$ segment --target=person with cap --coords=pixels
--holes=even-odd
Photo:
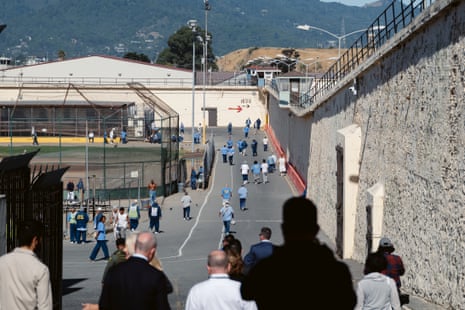
[[[400,297],[400,293],[401,283],[400,276],[404,275],[405,271],[404,265],[402,260],[400,256],[392,254],[395,250],[393,244],[389,238],[385,237],[380,239],[379,246],[377,252],[383,255],[386,259],[387,263],[386,268],[381,272],[385,275],[391,278],[395,281],[398,291]]]
[[[140,210],[139,206],[138,201],[139,200],[135,199],[128,209],[128,215],[130,223],[130,229],[131,231],[135,231],[137,228],[139,223],[140,215]]]
[[[393,279],[381,273],[381,271],[385,269],[387,264],[386,258],[380,253],[375,252],[367,255],[364,270],[364,277],[357,283],[357,303],[355,310],[373,309],[400,310],[401,308],[398,294],[395,283]]]
[[[260,242],[252,245],[248,253],[244,256],[245,274],[260,261],[272,255],[274,246],[270,240],[271,236],[271,229],[268,227],[262,227],[260,231],[259,236]]]
[[[230,201],[226,201],[223,206],[220,210],[219,213],[219,217],[221,217],[223,222],[224,228],[224,233],[225,235],[230,234],[230,226],[232,221],[234,217],[234,211],[229,202]]]
[[[97,209],[97,213],[94,218],[93,225],[94,230],[96,230],[99,222],[100,222],[101,218],[103,215],[103,211],[102,207],[98,207]]]
[[[104,256],[103,260],[107,260],[110,258],[108,248],[106,244],[106,230],[105,223],[106,219],[105,215],[102,215],[98,224],[97,229],[97,233],[96,240],[97,242],[92,251],[89,257],[90,261],[95,261],[97,255],[101,247],[102,251],[103,249]]]
[[[356,297],[351,274],[347,265],[343,262],[337,260],[332,250],[328,247],[320,243],[316,236],[319,230],[317,222],[317,207],[312,201],[302,197],[293,197],[284,202],[283,208],[281,228],[284,240],[284,244],[273,249],[272,255],[258,262],[248,273],[242,283],[241,292],[243,299],[255,301],[259,309],[302,309],[306,308],[323,309],[353,310],[356,303]]]
[[[230,267],[230,263],[226,252],[221,250],[212,250],[208,256],[207,265],[208,279],[194,285],[189,291],[186,302],[185,309],[190,310],[226,309],[235,310],[253,310],[257,309],[255,302],[248,302],[242,299],[240,293],[240,282],[232,280],[228,274]]]

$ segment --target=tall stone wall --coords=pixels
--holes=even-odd
[[[297,117],[286,108],[281,108],[279,105],[279,98],[270,95],[268,108],[269,116],[269,123],[275,134],[276,138],[279,142],[281,147],[285,153],[287,161],[291,163],[296,169],[305,184],[307,183],[307,178],[309,151],[308,142],[310,138],[310,117]]]
[[[431,14],[435,8],[425,12],[415,24],[403,34],[404,38],[382,55],[365,71],[356,73],[358,93],[355,97],[346,86],[315,110],[310,120],[311,126],[308,178],[308,192],[319,208],[319,223],[331,240],[336,240],[337,231],[336,206],[336,147],[339,143],[337,131],[354,124],[361,127],[360,165],[356,214],[354,259],[363,262],[367,252],[367,219],[368,189],[377,184],[384,186],[384,210],[382,235],[387,236],[394,242],[397,251],[403,258],[407,271],[402,280],[404,290],[452,309],[463,309],[465,280],[465,74],[465,1],[437,1],[447,3],[439,13]]]

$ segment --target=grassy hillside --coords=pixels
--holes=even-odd
[[[225,55],[218,59],[217,64],[219,68],[219,71],[239,71],[244,64],[249,60],[261,57],[267,57],[274,58],[281,54],[284,48],[274,47],[263,47],[261,48],[252,48],[236,50]],[[329,49],[303,48],[305,49],[295,49],[300,54],[299,61],[308,65],[308,72],[325,72],[331,64],[333,64],[338,55],[338,49],[335,48]],[[298,63],[296,67],[298,72],[299,71],[305,72],[307,66]]]

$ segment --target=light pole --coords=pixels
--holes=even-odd
[[[195,117],[194,118],[195,111],[195,46],[196,36],[197,20],[189,20],[187,23],[193,33],[193,39],[192,60],[192,142],[191,151],[194,152],[194,139]]]
[[[204,64],[203,69],[203,123],[202,140],[202,144],[205,144],[206,140],[206,76],[208,64],[207,58],[208,48],[209,35],[208,34],[208,11],[211,10],[211,7],[208,0],[204,0],[205,20],[205,34],[203,48],[203,60]]]
[[[337,39],[338,41],[338,58],[340,58],[341,48],[341,41],[345,38],[354,34],[367,31],[370,28],[361,29],[351,32],[347,34],[341,35],[340,36],[333,33],[327,30],[318,27],[312,26],[306,24],[304,25],[298,25],[296,28],[301,30],[308,31],[312,29],[320,31],[325,33]],[[377,26],[373,27],[373,30],[380,30],[384,28],[384,26]]]

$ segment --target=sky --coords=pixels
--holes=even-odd
[[[350,6],[363,6],[368,3],[374,2],[376,0],[321,0],[319,1],[326,2],[335,2]]]

